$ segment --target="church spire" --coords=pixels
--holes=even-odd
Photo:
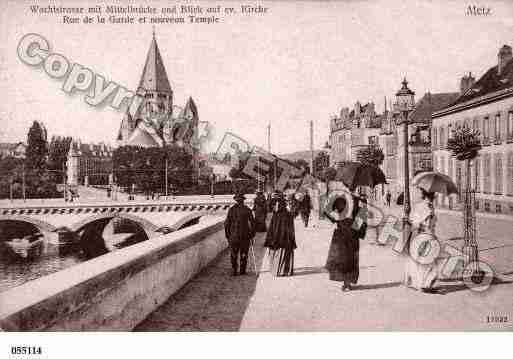
[[[139,85],[138,90],[143,90],[147,92],[158,92],[171,94],[172,90],[167,75],[162,59],[155,36],[155,30],[153,27],[152,35],[152,39],[141,78]]]

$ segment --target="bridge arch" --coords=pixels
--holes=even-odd
[[[9,221],[14,222],[23,222],[28,223],[34,226],[38,229],[43,232],[54,232],[57,228],[51,224],[47,222],[29,216],[19,215],[0,215],[0,223]]]
[[[144,230],[148,236],[153,232],[157,231],[158,226],[151,222],[139,216],[127,213],[116,213],[110,214],[107,213],[103,214],[99,214],[88,217],[70,226],[69,230],[74,232],[78,232],[83,229],[87,225],[91,223],[102,220],[110,220],[116,218],[126,219],[134,222],[140,225]]]

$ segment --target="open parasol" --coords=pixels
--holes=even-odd
[[[423,172],[417,175],[413,179],[412,184],[428,192],[433,192],[445,194],[445,195],[456,194],[459,192],[457,187],[449,176],[442,174],[442,173],[430,171],[431,172]]]
[[[387,184],[384,173],[377,167],[370,165],[363,164],[359,162],[347,162],[337,170],[335,179],[343,182],[351,191],[355,190],[357,186],[367,186],[373,188],[379,184]]]

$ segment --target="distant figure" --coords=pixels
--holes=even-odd
[[[390,190],[387,190],[386,197],[386,203],[389,208],[391,204],[391,195],[392,197]]]
[[[277,193],[271,202],[273,206],[273,213],[267,234],[264,246],[269,249],[270,269],[274,276],[289,276],[293,275],[294,267],[294,250],[297,248],[295,240],[294,221],[292,213],[287,208],[287,203],[282,193]]]
[[[343,197],[338,197],[334,202],[332,208],[336,212],[336,217],[331,216],[330,214],[325,212],[326,217],[337,226],[333,233],[329,249],[326,267],[329,272],[329,280],[343,282],[342,290],[351,290],[351,284],[356,284],[359,276],[359,240],[365,237],[366,229],[366,224],[364,221],[359,228],[352,228],[359,210],[359,201],[357,197],[353,197],[354,205],[351,217],[347,218],[341,218],[347,206],[347,200]]]
[[[309,219],[312,208],[311,198],[310,197],[308,193],[302,194],[301,192],[302,196],[299,196],[298,201],[299,205],[298,206],[299,213],[306,228],[307,226],[308,228]]]
[[[262,191],[257,191],[254,201],[253,209],[255,218],[255,232],[266,232],[266,219],[268,211],[267,208],[267,202],[265,197]]]
[[[403,205],[404,201],[404,192],[401,192],[398,196],[396,202],[397,205]]]
[[[107,187],[107,197],[110,198],[111,197],[111,193],[112,191],[110,187]]]
[[[247,259],[250,243],[255,234],[255,221],[251,209],[244,204],[245,196],[239,193],[234,196],[236,203],[229,209],[225,223],[225,234],[230,247],[231,253],[232,275],[235,276],[239,274],[246,275]],[[240,259],[240,267],[239,264],[239,257]]]

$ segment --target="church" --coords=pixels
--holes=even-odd
[[[183,147],[193,154],[193,168],[198,169],[198,154],[197,141],[199,117],[197,107],[190,96],[183,108],[174,104],[173,92],[167,74],[155,36],[155,32],[153,32],[152,40],[147,55],[146,60],[136,93],[145,100],[133,113],[129,108],[123,116],[117,138],[117,146],[161,147],[172,144]]]

